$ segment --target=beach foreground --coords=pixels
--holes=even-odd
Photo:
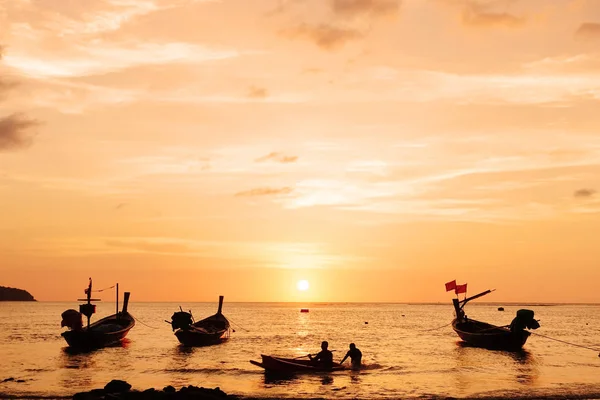
[[[0,399],[40,400],[61,399],[86,400],[218,400],[270,400],[281,397],[259,397],[227,394],[218,387],[214,388],[208,388],[191,385],[185,386],[178,389],[172,386],[167,386],[161,389],[151,388],[140,390],[134,388],[128,382],[121,380],[112,380],[103,387],[75,394],[71,396],[39,396],[7,395],[0,392]],[[419,399],[442,400],[452,400],[456,399],[467,400],[504,400],[508,399],[531,400],[535,399],[544,400],[559,400],[600,399],[600,392],[594,392],[580,393],[576,387],[571,390],[566,390],[553,394],[534,392],[497,395],[484,394],[466,397],[442,396],[431,395],[418,397]],[[329,398],[325,396],[308,399],[304,398],[301,400],[316,400]],[[296,400],[292,392],[289,397],[283,397],[287,400]],[[391,396],[385,399],[400,399],[397,397]]]

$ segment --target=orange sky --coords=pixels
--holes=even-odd
[[[0,5],[0,285],[25,288],[41,300],[76,300],[92,275],[97,289],[118,281],[134,300],[213,301],[221,293],[230,301],[370,301],[427,302],[450,301],[442,285],[449,280],[468,282],[470,294],[496,287],[490,301],[600,302],[600,238],[600,38],[600,1],[590,0],[85,0],[10,1]],[[310,291],[296,291],[298,279],[310,280]]]

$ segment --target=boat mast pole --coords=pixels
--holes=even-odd
[[[453,301],[454,308],[455,310],[456,318],[458,321],[462,321],[464,317],[464,313],[461,306],[460,306],[458,298],[454,299],[452,299]]]
[[[90,276],[89,280],[89,284],[87,294],[87,304],[90,305],[91,305],[91,301],[92,285],[92,280]],[[87,319],[87,326],[89,330],[91,315],[86,315]]]
[[[119,285],[117,282],[116,287],[116,310],[117,320],[119,317]]]
[[[224,297],[225,296],[221,295],[219,297],[219,302],[217,314],[221,314],[222,313],[222,309]]]

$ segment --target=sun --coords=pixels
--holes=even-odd
[[[306,280],[301,280],[297,282],[297,289],[301,291],[305,291],[309,289],[310,286],[308,281]]]

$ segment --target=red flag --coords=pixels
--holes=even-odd
[[[467,291],[467,284],[462,284],[464,285],[456,285],[455,290],[455,292],[457,295],[461,293],[466,293]]]
[[[447,292],[452,290],[456,289],[456,280],[453,280],[453,281],[445,283],[446,290]]]

